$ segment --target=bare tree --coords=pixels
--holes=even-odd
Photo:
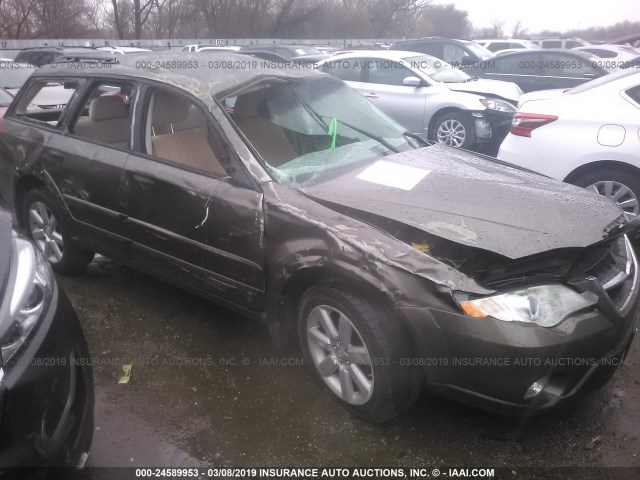
[[[518,38],[525,35],[526,31],[523,26],[522,22],[519,20],[514,24],[512,28],[511,33],[512,38]]]
[[[503,38],[504,34],[504,30],[505,20],[495,19],[491,22],[491,37],[496,39]]]

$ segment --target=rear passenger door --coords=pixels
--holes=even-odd
[[[190,287],[215,298],[257,310],[264,308],[263,250],[262,193],[243,183],[221,135],[201,102],[181,91],[147,86],[135,120],[139,126],[136,136],[138,142],[126,163],[124,185],[128,228],[133,242],[132,260],[139,266],[171,281]]]
[[[85,232],[82,236],[98,251],[120,258],[126,250],[127,235],[124,229],[124,200],[121,194],[124,168],[130,145],[131,133],[131,107],[135,101],[136,87],[134,83],[115,79],[108,81],[87,81],[74,103],[73,113],[69,115],[65,122],[66,135],[52,136],[47,143],[47,155],[51,163],[72,171],[72,175],[60,175],[59,187],[74,219]]]

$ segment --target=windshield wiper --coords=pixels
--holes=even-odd
[[[405,138],[409,138],[413,140],[415,140],[418,145],[419,146],[415,148],[419,148],[423,146],[428,146],[433,145],[434,142],[428,141],[426,140],[418,134],[412,132],[406,131],[402,134]]]
[[[396,147],[394,146],[384,138],[362,129],[354,126],[350,124],[339,119],[336,119],[338,123],[342,124],[361,134],[366,136],[369,138],[374,140],[382,145],[389,150],[395,153],[399,153],[401,151]],[[320,116],[322,118],[334,118],[336,117]]]

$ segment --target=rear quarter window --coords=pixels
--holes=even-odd
[[[62,119],[69,103],[72,97],[79,88],[79,84],[78,80],[66,79],[37,79],[26,84],[23,88],[24,92],[20,97],[15,107],[11,113],[11,117],[19,120],[23,120],[50,127],[59,128]]]
[[[625,93],[636,105],[636,106],[640,107],[640,85],[639,85],[625,91]]]

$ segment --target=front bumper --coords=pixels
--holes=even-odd
[[[501,112],[490,110],[474,112],[469,116],[474,126],[477,143],[474,149],[478,152],[493,156],[496,156],[501,144],[509,132],[513,117],[512,113]]]
[[[89,352],[77,317],[65,294],[56,286],[52,301],[48,311],[29,340],[9,363],[3,366],[4,375],[0,383],[0,474],[2,468],[13,467],[57,465],[80,466],[86,459],[91,445],[93,430],[94,387]]]
[[[545,328],[534,325],[494,320],[489,318],[475,319],[453,312],[420,307],[403,307],[398,309],[411,329],[418,353],[415,358],[403,360],[404,365],[420,366],[423,370],[429,392],[502,414],[521,415],[545,411],[563,404],[580,394],[596,388],[609,380],[629,348],[638,324],[637,299],[636,304],[627,317],[612,320],[597,310],[571,316],[556,327]],[[543,378],[548,379],[545,388],[537,395],[525,400],[525,395],[534,382]]]

